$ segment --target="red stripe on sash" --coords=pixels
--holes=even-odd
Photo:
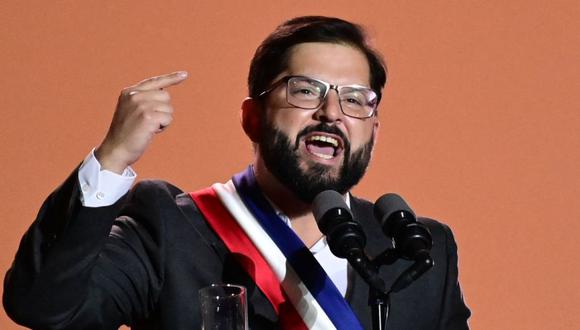
[[[223,205],[219,199],[215,191],[211,187],[195,192],[191,192],[190,195],[206,220],[232,253],[245,256],[237,259],[240,264],[251,277],[270,302],[278,316],[281,325],[283,329],[307,329],[306,325],[286,295],[277,278],[267,262],[237,222]]]

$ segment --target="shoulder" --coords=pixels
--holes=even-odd
[[[439,244],[444,244],[446,250],[455,250],[457,249],[453,233],[450,227],[446,224],[440,221],[431,218],[423,217],[418,217],[417,221],[425,224],[430,231],[433,239],[434,245]]]
[[[130,218],[135,221],[143,223],[155,223],[164,224],[176,222],[182,222],[183,218],[190,220],[199,218],[199,213],[188,193],[174,185],[166,181],[160,180],[141,180],[128,193],[120,215],[125,218]]]
[[[163,180],[153,179],[138,181],[127,195],[126,206],[130,207],[138,205],[141,208],[149,209],[153,208],[157,209],[171,205],[178,207],[181,205],[188,204],[194,205],[188,193],[179,188],[173,184]]]
[[[197,225],[202,219],[201,214],[190,195],[189,192],[185,192],[173,184],[163,180],[153,179],[139,181],[128,194],[124,210],[121,214],[136,218],[160,220],[164,222],[183,222],[184,219],[188,223]],[[205,223],[205,221],[200,222]]]
[[[154,179],[149,179],[137,182],[130,192],[130,197],[135,198],[145,198],[155,196],[165,196],[173,198],[184,192],[181,189],[170,183],[166,181]]]
[[[162,247],[158,251],[165,251],[167,258],[173,260],[184,260],[187,256],[182,256],[180,251],[186,251],[191,258],[191,251],[207,251],[208,247],[221,248],[220,241],[211,228],[188,193],[168,182],[160,180],[143,180],[136,184],[130,192],[119,216],[115,221],[113,231],[118,232],[126,239],[132,237],[136,240],[147,242],[144,246],[155,246]]]

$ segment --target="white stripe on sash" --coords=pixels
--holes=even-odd
[[[309,329],[318,329],[323,330],[336,328],[324,311],[305,285],[297,275],[286,259],[284,255],[247,208],[238,194],[231,180],[224,184],[217,183],[211,186],[216,192],[222,203],[230,213],[263,256],[272,269],[277,278],[280,282],[285,292],[301,317]]]

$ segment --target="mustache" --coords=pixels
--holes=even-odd
[[[322,132],[336,135],[340,137],[343,141],[345,150],[350,150],[350,142],[341,130],[336,127],[336,125],[328,125],[323,123],[319,123],[319,124],[306,127],[299,132],[296,138],[294,151],[298,149],[300,139],[309,134],[313,132]]]

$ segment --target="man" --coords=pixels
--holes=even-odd
[[[372,205],[347,193],[364,176],[379,126],[377,108],[387,76],[381,59],[367,44],[361,28],[341,19],[321,17],[299,17],[282,24],[260,45],[252,61],[249,77],[249,97],[242,104],[242,127],[255,146],[254,164],[228,182],[190,194],[162,181],[144,181],[127,192],[135,176],[129,166],[140,158],[153,138],[171,123],[173,110],[167,88],[186,79],[187,73],[179,72],[148,79],[122,91],[110,128],[103,142],[45,202],[36,220],[23,239],[15,261],[5,279],[4,306],[15,321],[32,328],[113,329],[124,323],[138,329],[200,329],[198,289],[219,282],[241,284],[248,290],[250,328],[257,329],[290,328],[333,328],[348,329],[371,328],[367,284],[341,259],[332,256],[312,214],[312,199],[321,191],[331,189],[342,193],[367,235],[367,253],[373,257],[392,245],[372,216]],[[435,221],[422,218],[433,234],[435,267],[408,288],[393,296],[388,329],[466,329],[469,315],[457,282],[456,246],[449,228]],[[411,264],[403,259],[380,272],[386,283],[391,282]]]

